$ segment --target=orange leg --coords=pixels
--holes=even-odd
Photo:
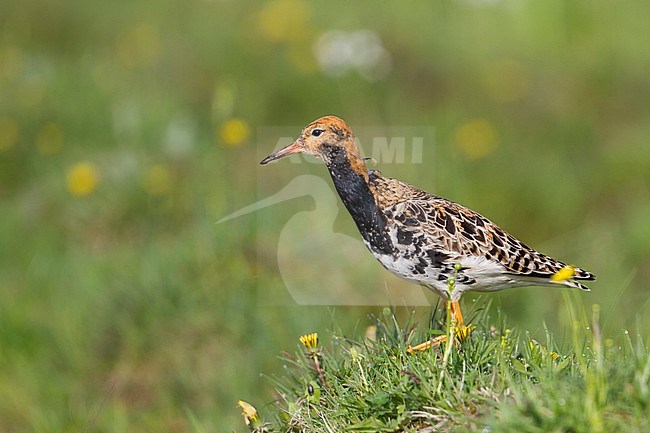
[[[450,301],[449,304],[449,309],[452,316],[453,325],[460,327],[462,326],[464,321],[463,318],[460,305],[458,301]]]
[[[463,323],[464,322],[459,302],[457,301],[447,301],[447,309],[451,317],[452,322],[451,325],[454,330],[454,334],[462,338],[467,337],[473,328],[464,326]],[[432,347],[435,347],[447,341],[447,335],[441,335],[436,337],[415,346],[406,348],[408,353],[413,353],[416,351],[426,350]]]

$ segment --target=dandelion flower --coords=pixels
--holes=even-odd
[[[219,138],[226,146],[236,146],[247,140],[250,135],[250,130],[248,124],[243,119],[237,118],[233,118],[224,122],[219,129]]]
[[[255,429],[261,426],[261,423],[256,409],[250,404],[242,400],[238,400],[238,405],[242,410],[242,415],[247,426],[251,428],[251,429]]]
[[[70,194],[77,197],[87,196],[95,190],[99,182],[99,170],[94,164],[87,162],[82,162],[76,164],[69,169],[67,173],[67,188]]]
[[[301,39],[310,30],[309,21],[311,13],[309,4],[302,0],[278,0],[273,2],[268,2],[258,15],[258,25],[265,37],[275,42],[293,42]]]
[[[318,346],[318,334],[316,333],[310,333],[312,334],[307,334],[300,337],[300,341],[306,349],[313,350]]]
[[[454,333],[456,337],[457,338],[461,341],[465,341],[476,327],[473,323],[468,326],[458,326],[454,327]]]

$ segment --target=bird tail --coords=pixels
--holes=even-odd
[[[552,283],[566,285],[564,286],[576,288],[585,291],[590,291],[590,289],[579,281],[580,280],[592,281],[596,279],[595,275],[589,272],[571,265],[567,265],[560,269],[552,275],[551,274],[550,280]]]

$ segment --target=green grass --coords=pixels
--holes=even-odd
[[[360,336],[347,338],[338,333],[329,334],[317,348],[300,347],[294,354],[283,355],[284,373],[271,379],[275,386],[275,401],[268,407],[262,398],[254,402],[264,406],[251,426],[251,431],[266,432],[501,432],[646,432],[650,427],[650,355],[640,335],[631,336],[626,331],[610,336],[601,335],[598,306],[594,306],[591,318],[577,317],[565,340],[560,342],[547,331],[543,342],[532,339],[525,331],[505,327],[502,314],[489,318],[489,307],[473,314],[473,322],[478,326],[468,339],[451,346],[451,357],[444,363],[445,346],[409,355],[407,346],[424,338],[411,319],[401,326],[393,311],[387,308],[381,317],[375,318],[375,337],[371,339]]]

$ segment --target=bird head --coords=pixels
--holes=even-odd
[[[306,153],[319,159],[327,165],[332,164],[339,160],[347,159],[354,171],[367,175],[367,169],[361,157],[351,129],[345,121],[335,116],[326,116],[318,119],[308,125],[303,129],[299,138],[291,144],[264,158],[260,163],[264,165],[274,160],[296,153]]]

